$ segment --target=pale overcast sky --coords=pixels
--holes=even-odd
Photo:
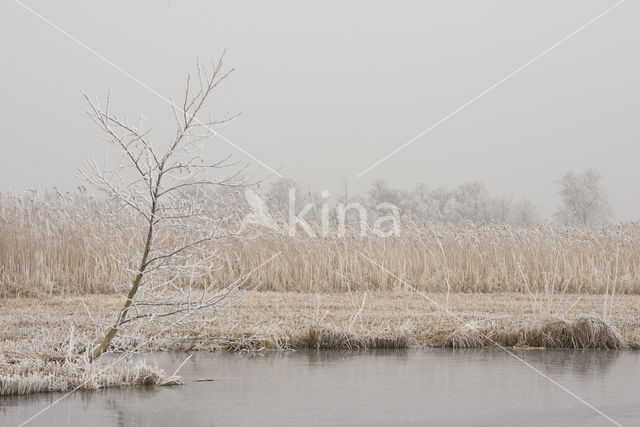
[[[627,1],[359,179],[354,176],[615,4],[617,1],[533,1],[299,2],[139,1],[83,2],[24,0],[29,7],[164,96],[180,96],[186,74],[194,69],[195,59],[215,57],[227,48],[226,64],[238,68],[214,101],[218,112],[242,112],[242,116],[220,130],[228,138],[288,177],[337,193],[343,175],[348,177],[354,190],[363,191],[377,176],[397,187],[409,187],[419,180],[448,188],[469,180],[483,180],[493,194],[531,197],[543,216],[550,216],[558,204],[556,180],[569,169],[597,168],[603,173],[617,220],[640,219],[640,119],[640,42],[640,2]],[[133,116],[142,111],[158,143],[168,140],[174,131],[167,105],[158,97],[11,0],[0,2],[0,188],[17,190],[54,185],[66,190],[81,182],[74,168],[86,158],[100,156],[104,149],[86,115],[80,91],[102,98],[111,89],[114,109]],[[231,153],[239,160],[252,161],[218,138],[206,152],[211,159]]]

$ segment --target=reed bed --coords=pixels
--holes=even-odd
[[[225,287],[243,274],[256,269],[248,278],[247,287],[263,291],[308,292],[392,291],[411,287],[426,292],[511,292],[556,294],[569,293],[599,294],[614,291],[620,294],[640,294],[640,225],[633,223],[590,228],[568,228],[546,224],[532,225],[416,224],[404,220],[397,236],[381,237],[372,232],[362,235],[359,228],[348,228],[342,236],[337,227],[325,236],[311,237],[299,228],[294,236],[268,228],[244,230],[242,238],[222,239],[213,246],[225,260],[211,272],[203,273],[201,281],[211,287]],[[138,220],[127,211],[96,200],[83,193],[74,196],[62,195],[47,198],[32,192],[21,196],[0,193],[0,296],[79,295],[94,293],[114,293],[128,283],[126,268],[131,267],[141,238]],[[280,255],[264,265],[260,265],[276,254]]]
[[[410,288],[430,292],[464,292],[587,293],[592,294],[603,293],[616,287],[616,292],[634,294],[640,293],[640,226],[633,224],[618,225],[596,228],[564,228],[550,225],[516,226],[511,225],[435,224],[420,225],[404,223],[398,236],[381,238],[375,235],[362,236],[354,229],[342,237],[311,238],[304,234],[294,238],[276,233],[263,234],[253,240],[240,254],[238,264],[230,267],[239,270],[239,266],[255,267],[275,252],[282,255],[260,268],[253,281],[263,290],[312,292],[389,291]]]

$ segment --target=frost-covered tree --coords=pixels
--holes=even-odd
[[[431,191],[430,196],[434,201],[437,208],[437,215],[433,220],[442,221],[450,221],[453,216],[453,206],[452,199],[453,201],[453,196],[452,192],[447,189],[443,187],[441,187]]]
[[[308,186],[304,186],[291,178],[280,178],[272,183],[265,196],[268,208],[274,213],[278,213],[285,216],[289,214],[290,202],[293,207],[294,214],[304,210],[307,205],[311,205],[309,212],[308,218],[318,219],[321,202],[321,198],[319,194]]]
[[[407,213],[415,220],[424,221],[440,221],[442,217],[440,210],[440,204],[438,199],[434,196],[434,192],[426,183],[418,183],[415,188],[406,194],[402,204]]]
[[[451,219],[465,220],[469,220],[475,223],[488,222],[488,217],[487,213],[489,196],[485,186],[479,182],[468,182],[457,187],[453,193],[454,203],[455,201],[454,210],[456,217]]]
[[[368,214],[366,210],[368,203],[362,196],[351,191],[350,184],[346,176],[342,176],[342,190],[336,199],[336,203],[332,210],[332,217],[335,222],[339,224],[343,223],[346,225],[356,225],[367,219]]]
[[[530,224],[535,223],[539,221],[539,219],[536,207],[530,199],[524,198],[515,204],[513,211],[512,223],[521,224]]]
[[[371,206],[374,207],[381,203],[389,203],[400,207],[405,196],[401,190],[391,188],[383,179],[376,179],[368,192]]]
[[[226,157],[212,162],[199,155],[203,144],[214,135],[213,128],[228,119],[205,118],[205,113],[209,99],[231,71],[224,71],[222,58],[209,68],[198,63],[195,78],[188,77],[185,92],[180,106],[172,105],[177,130],[166,145],[152,144],[150,129],[144,128],[143,123],[132,123],[110,111],[109,98],[103,106],[86,98],[89,104],[88,114],[101,132],[101,138],[118,153],[118,163],[112,167],[99,165],[94,161],[87,161],[81,170],[90,183],[113,203],[132,214],[125,231],[130,237],[134,258],[120,260],[129,274],[130,281],[118,287],[125,297],[122,307],[106,327],[100,340],[92,349],[88,357],[92,360],[109,351],[116,336],[129,336],[136,331],[141,322],[162,322],[188,329],[195,314],[211,313],[216,305],[228,292],[208,293],[206,279],[200,279],[215,268],[217,263],[224,260],[218,252],[216,242],[238,236],[225,225],[233,215],[222,210],[214,197],[216,187],[244,187],[239,171],[221,178],[213,178],[221,169],[233,166]],[[116,247],[114,256],[129,252]],[[229,291],[241,282],[229,284]]]
[[[559,182],[561,188],[559,192],[562,200],[562,205],[555,215],[556,220],[563,225],[586,226],[592,226],[602,224],[607,222],[612,218],[613,213],[608,201],[607,191],[602,182],[602,177],[600,173],[593,169],[589,169],[581,174],[577,174],[572,171],[568,172]]]
[[[272,183],[265,195],[267,206],[274,212],[278,212],[282,214],[288,213],[289,205],[289,190],[293,188],[296,193],[300,194],[302,191],[301,187],[291,178],[280,178]],[[296,205],[302,201],[296,200]]]
[[[382,180],[376,180],[368,193],[368,206],[370,211],[379,203],[391,203],[397,206],[404,217],[417,221],[445,222],[458,223],[464,221],[470,221],[477,224],[494,223],[530,223],[538,221],[534,205],[527,199],[518,202],[512,197],[497,197],[490,195],[485,185],[478,181],[465,183],[451,190],[442,187],[435,189],[424,183],[419,183],[411,191],[404,191],[391,188]]]
[[[486,207],[484,214],[484,222],[497,223],[510,223],[513,221],[514,207],[513,199],[510,197],[488,197],[485,203]]]

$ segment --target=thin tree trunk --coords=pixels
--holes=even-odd
[[[116,323],[110,327],[100,344],[94,348],[89,356],[89,360],[92,361],[104,353],[108,348],[112,340],[118,332],[120,326],[126,319],[129,307],[131,306],[133,299],[137,292],[143,277],[147,265],[147,261],[151,248],[153,236],[156,206],[156,200],[159,187],[159,179],[152,201],[152,212],[149,222],[149,226],[143,254],[137,274],[128,293],[125,303],[118,316]]]
[[[106,351],[112,340],[117,333],[119,327],[126,318],[127,312],[138,289],[140,282],[144,274],[140,271],[134,280],[124,305],[118,316],[117,322],[112,326],[111,326],[100,344],[96,347],[93,350],[89,357],[91,361],[98,357]]]

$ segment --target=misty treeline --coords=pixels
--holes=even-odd
[[[320,218],[322,206],[328,204],[331,216],[336,219],[340,215],[339,205],[345,206],[344,215],[349,223],[360,221],[360,212],[354,206],[365,207],[368,219],[396,213],[399,217],[416,221],[452,222],[471,221],[475,223],[537,223],[538,217],[534,204],[528,199],[516,200],[512,198],[492,196],[482,182],[470,182],[451,189],[441,187],[435,188],[423,183],[417,184],[414,188],[407,190],[395,188],[382,179],[375,180],[365,194],[350,194],[348,187],[334,197],[326,198],[320,193],[302,185],[289,178],[283,178],[273,183],[264,195],[266,204],[272,212],[288,215],[289,211],[289,199],[290,189],[294,189],[296,195],[293,204],[297,213],[303,210],[306,205],[312,205],[304,217],[311,220]]]
[[[503,196],[494,196],[481,181],[468,182],[453,188],[435,187],[425,183],[419,183],[407,190],[392,187],[382,179],[375,180],[365,194],[352,194],[346,180],[340,193],[330,196],[314,190],[289,178],[283,178],[271,183],[262,195],[266,205],[272,213],[288,215],[292,206],[296,215],[302,212],[307,220],[320,220],[324,208],[331,218],[353,224],[361,220],[361,213],[357,207],[364,206],[368,219],[383,215],[396,214],[401,218],[419,222],[435,222],[450,223],[471,222],[477,224],[504,223],[513,224],[533,224],[543,222],[534,202],[527,197]],[[571,171],[558,180],[560,203],[553,220],[561,225],[574,226],[592,226],[605,224],[613,218],[612,210],[609,205],[606,191],[600,173],[590,168],[580,174]]]
[[[540,215],[534,202],[526,197],[492,195],[483,182],[473,181],[452,188],[436,187],[420,182],[409,190],[394,188],[381,179],[375,180],[364,194],[354,194],[345,180],[340,192],[326,197],[320,192],[290,178],[282,178],[251,189],[258,194],[271,214],[288,216],[291,204],[293,214],[303,216],[308,221],[321,220],[323,209],[327,211],[330,219],[354,225],[361,220],[357,205],[365,208],[368,220],[384,215],[396,215],[400,218],[418,222],[460,223],[469,222],[476,224],[534,224],[548,222]],[[557,181],[560,203],[553,217],[553,222],[567,226],[595,226],[609,223],[614,217],[600,173],[592,168],[581,173],[569,172]],[[252,208],[245,194],[233,188],[221,187],[210,200],[217,200],[227,213],[230,205],[235,205],[240,217]],[[78,193],[65,196],[84,206],[90,198],[85,189],[81,188]],[[62,196],[56,189],[44,193],[45,200],[52,202]]]

